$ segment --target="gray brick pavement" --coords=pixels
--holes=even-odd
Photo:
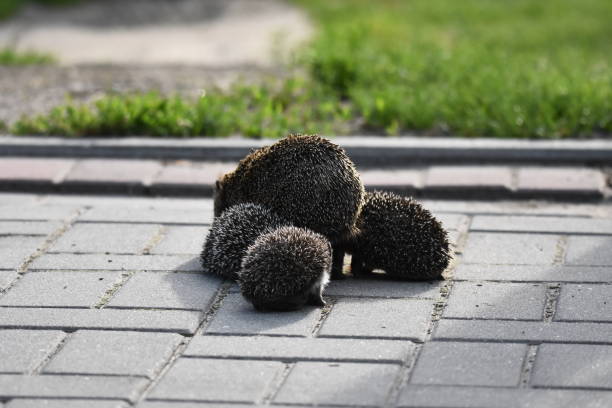
[[[554,235],[530,234],[523,234],[509,233],[505,234],[497,233],[478,233],[474,232],[469,234],[464,251],[463,261],[469,263],[502,264],[530,264],[547,265],[552,264],[555,258],[559,237]]]
[[[0,291],[4,290],[5,289],[18,277],[18,273],[15,271],[0,271]]]
[[[486,215],[478,215],[473,218],[470,228],[473,231],[494,231],[523,232],[546,232],[566,234],[612,234],[612,220],[608,219],[598,219],[585,217],[581,217],[529,216],[508,216]]]
[[[89,400],[81,399],[83,400],[73,399],[69,400],[63,399],[13,399],[6,406],[6,408],[79,408],[83,407],[94,408],[126,408],[127,403],[122,401],[102,400]]]
[[[251,304],[238,293],[234,293],[227,296],[206,331],[210,333],[227,334],[257,334],[303,336],[309,335],[314,328],[321,314],[319,309],[312,307],[307,307],[299,311],[282,313],[260,313],[254,310]]]
[[[568,240],[568,248],[566,258],[566,263],[570,265],[612,266],[612,252],[609,250],[612,246],[612,236],[606,237],[570,236]]]
[[[180,309],[202,309],[211,302],[223,281],[218,277],[200,273],[162,273],[136,272],[115,294],[108,304],[109,307],[169,308]]]
[[[454,271],[454,278],[460,280],[481,280],[539,282],[543,281],[562,282],[607,282],[612,281],[612,271],[609,267],[569,266],[554,265],[546,266],[522,265],[497,265],[475,264],[459,264]]]
[[[201,207],[188,206],[190,208],[183,208],[179,205],[169,208],[157,205],[145,205],[139,206],[135,205],[126,199],[125,205],[116,204],[95,206],[82,214],[79,218],[80,221],[101,222],[151,223],[192,224],[210,224],[213,216],[213,208],[211,200],[201,200]]]
[[[45,241],[45,235],[57,231],[58,240],[17,274],[13,266],[0,266],[0,402],[9,407],[52,406],[129,406],[128,400],[147,408],[244,406],[259,402],[274,406],[326,404],[444,407],[566,406],[607,407],[612,401],[612,390],[605,381],[612,328],[607,300],[612,294],[612,270],[607,248],[612,206],[505,203],[426,202],[456,237],[462,237],[469,223],[472,227],[450,273],[455,282],[405,282],[349,279],[331,283],[325,294],[331,306],[323,309],[309,307],[295,313],[257,313],[235,289],[225,296],[221,279],[200,273],[197,254],[213,214],[211,200],[179,200],[107,198],[73,196],[43,197],[23,196],[23,205],[12,196],[4,203],[0,194],[0,238],[5,238],[3,263],[21,251],[17,267]],[[60,223],[79,209],[82,213],[75,224],[62,233]],[[23,217],[15,208],[24,207]]]
[[[520,407],[543,407],[547,408],[572,407],[603,408],[612,405],[612,393],[589,390],[561,390],[489,387],[443,386],[428,386],[410,385],[403,390],[397,405],[401,407],[428,408],[458,408],[458,403],[464,406],[495,408]]]
[[[58,229],[62,224],[58,221],[0,221],[0,235],[47,235]]]
[[[63,329],[71,330],[78,329],[101,329],[158,331],[184,333],[194,333],[201,319],[201,313],[193,311],[153,310],[81,309],[39,308],[11,308],[5,307],[0,309],[0,328],[30,328]]]
[[[16,269],[31,255],[36,252],[37,249],[43,245],[45,241],[44,237],[11,236],[0,236],[0,269]]]
[[[435,299],[439,297],[442,281],[424,282],[402,282],[387,280],[378,280],[372,279],[368,280],[348,279],[340,281],[331,281],[325,291],[325,295],[334,296],[363,297],[379,297],[383,298],[390,297],[404,298],[408,297],[415,298]]]
[[[540,386],[573,387],[612,389],[612,384],[610,380],[610,373],[612,369],[612,345],[570,344],[542,344],[538,349],[531,381],[533,385]]]
[[[443,317],[471,319],[477,318],[482,319],[506,319],[541,320],[544,311],[546,286],[538,283],[521,284],[517,283],[471,282],[459,282],[454,285]]]
[[[95,305],[106,291],[116,282],[120,279],[120,272],[100,272],[94,273],[53,271],[55,272],[34,272],[26,273],[14,286],[8,293],[0,297],[0,306],[49,306],[72,307],[91,307]]]
[[[221,401],[255,403],[261,401],[275,377],[283,368],[283,364],[276,362],[262,361],[203,359],[180,359],[166,374],[149,396],[150,399],[162,399],[196,401]]]
[[[56,376],[52,375],[30,376],[4,374],[0,376],[0,398],[7,399],[24,397],[28,398],[93,398],[116,399],[131,401],[135,400],[139,390],[146,385],[146,380],[138,377],[126,377],[68,376]]]
[[[201,267],[198,258],[191,255],[143,255],[139,256],[131,255],[101,254],[46,254],[34,260],[29,269],[34,270],[118,270],[145,271],[201,271]]]
[[[0,373],[29,373],[42,363],[47,356],[56,348],[66,335],[63,331],[8,330],[0,330]]]
[[[424,345],[411,377],[411,384],[436,384],[459,385],[488,386],[518,386],[523,360],[527,350],[527,345],[508,343],[504,344],[469,342],[465,343],[447,342],[431,342]]]
[[[162,240],[149,252],[155,254],[190,254],[197,255],[201,252],[204,241],[210,229],[205,227],[179,226],[170,226],[165,228]]]
[[[441,319],[432,338],[442,340],[466,340],[537,342],[557,342],[572,343],[576,342],[595,343],[609,343],[612,336],[612,324],[602,323],[533,322],[529,321],[466,320],[465,320]]]
[[[406,341],[322,338],[273,337],[266,336],[196,336],[185,351],[184,356],[199,357],[265,359],[273,359],[286,361],[299,360],[338,360],[388,362],[401,363],[414,349],[414,344]]]
[[[62,236],[48,251],[53,252],[88,253],[107,253],[140,254],[159,231],[160,227],[155,225],[114,224],[92,223],[78,223]]]
[[[317,405],[382,406],[399,370],[399,365],[375,364],[345,363],[299,362],[293,368],[274,401],[279,403]]]
[[[398,338],[405,338],[423,340],[426,336],[433,309],[433,301],[429,300],[405,299],[375,299],[347,300],[341,299],[333,307],[332,312],[323,323],[319,335],[324,336],[365,337]]]
[[[152,378],[163,366],[170,357],[182,338],[180,335],[172,333],[151,333],[122,331],[118,332],[110,331],[103,332],[79,330],[71,336],[62,349],[44,369],[42,373],[65,374],[146,376]]]

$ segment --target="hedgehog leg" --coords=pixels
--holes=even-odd
[[[362,258],[359,254],[353,254],[351,262],[351,272],[354,277],[364,277],[371,276],[373,273],[372,269],[368,268]]]
[[[356,253],[353,253],[351,257],[351,272],[353,276],[358,276],[363,274],[363,270],[364,264],[361,256]]]
[[[332,263],[331,278],[333,280],[338,280],[346,278],[343,273],[343,267],[345,251],[338,246],[334,246],[333,249]]]
[[[318,288],[314,288],[309,294],[308,301],[306,302],[310,305],[315,306],[321,306],[321,307],[326,305],[326,303],[322,296],[322,291],[320,287]]]

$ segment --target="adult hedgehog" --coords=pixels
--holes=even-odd
[[[331,242],[333,249],[333,259],[332,278],[342,277],[342,264],[344,252],[339,246],[350,239],[356,231],[355,224],[363,203],[364,191],[363,185],[353,163],[341,148],[327,140],[315,135],[291,135],[273,144],[256,150],[243,159],[234,171],[223,176],[216,182],[215,197],[215,216],[219,216],[226,208],[239,203],[251,202],[263,205],[295,226],[310,229],[327,237]]]

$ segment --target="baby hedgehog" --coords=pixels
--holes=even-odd
[[[250,246],[243,260],[238,282],[243,296],[250,301],[257,310],[296,310],[307,304],[319,306],[325,305],[322,295],[323,291],[329,280],[331,265],[331,245],[326,238],[307,229],[289,226],[285,226],[262,235]]]
[[[258,236],[267,231],[288,224],[275,214],[263,206],[251,203],[246,203],[233,206],[227,210],[219,217],[215,219],[204,244],[201,256],[201,262],[204,269],[229,279],[236,279],[241,267],[241,262],[249,246],[256,240]]]
[[[241,202],[254,202],[265,206],[293,225],[310,229],[327,237],[334,248],[333,273],[334,277],[341,277],[344,252],[338,245],[353,236],[355,232],[355,224],[363,202],[364,188],[359,176],[352,162],[341,148],[327,140],[314,135],[291,135],[269,146],[256,150],[243,159],[234,171],[227,174],[217,181],[215,192],[215,216],[221,214],[224,209]]]
[[[440,223],[430,213],[414,200],[383,192],[366,193],[365,201],[358,224],[360,231],[352,244],[352,273],[356,276],[369,274],[374,269],[382,269],[391,277],[409,280],[425,280],[440,279],[443,272],[448,266],[451,256],[446,232]]]

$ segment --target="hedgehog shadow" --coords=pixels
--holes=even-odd
[[[267,312],[257,311],[241,294],[237,284],[233,282],[224,298],[220,309],[216,312],[213,324],[215,319],[220,319],[234,327],[238,330],[253,334],[265,332],[273,332],[277,328],[301,325],[304,320],[312,320],[321,309],[313,306],[306,306],[296,311],[281,311]],[[168,284],[172,289],[173,294],[186,309],[195,309],[205,311],[210,307],[210,301],[196,308],[192,306],[198,304],[199,299],[209,298],[213,301],[215,294],[224,283],[232,283],[232,281],[210,272],[204,271],[200,265],[200,259],[198,254],[188,261],[174,268],[172,272],[184,275],[189,275],[189,279],[185,280],[177,279],[173,275],[168,275]]]

